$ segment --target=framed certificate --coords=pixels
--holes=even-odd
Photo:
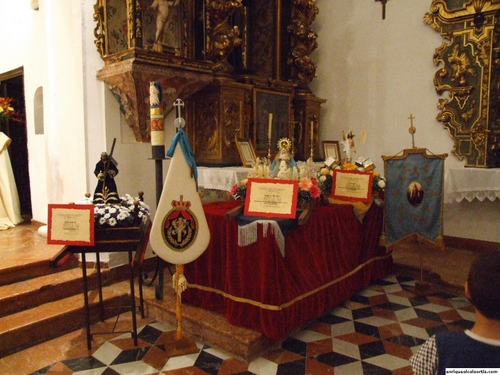
[[[48,204],[48,227],[47,244],[57,244],[79,246],[94,246],[94,205],[82,204]]]
[[[331,198],[352,201],[369,202],[371,199],[372,181],[373,173],[355,171],[339,170],[334,170]]]
[[[256,161],[256,155],[254,149],[250,140],[238,139],[236,142],[237,148],[241,158],[242,163],[244,167],[252,167],[255,165]]]
[[[335,161],[339,161],[340,159],[340,151],[339,142],[337,141],[323,141],[322,143],[323,147],[323,151],[325,160],[331,157],[335,159]]]
[[[269,179],[255,179],[249,178],[247,185],[247,193],[245,203],[244,214],[247,216],[256,216],[272,218],[295,218],[298,195],[298,181],[291,180]]]

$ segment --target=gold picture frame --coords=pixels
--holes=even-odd
[[[340,148],[339,141],[331,141],[327,140],[322,142],[324,158],[325,160],[329,158],[329,157],[333,157],[336,161],[339,161],[341,157],[340,156]]]
[[[250,140],[246,139],[237,139],[236,142],[237,148],[240,155],[241,160],[244,167],[252,167],[255,165],[256,161],[256,154],[252,144]]]

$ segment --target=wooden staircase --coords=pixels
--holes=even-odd
[[[77,255],[72,255],[63,266],[56,268],[50,267],[48,260],[25,264],[2,270],[0,278],[0,358],[59,336],[85,327],[85,315],[83,293],[82,272]],[[130,296],[125,292],[118,292],[109,287],[112,283],[122,281],[113,275],[121,273],[103,269],[101,273],[103,277],[103,297],[105,308],[105,319],[119,314],[128,309]],[[98,306],[97,279],[97,273],[88,269],[89,281],[89,295],[90,319],[92,323],[98,322],[100,317]],[[128,272],[120,272],[127,276]]]

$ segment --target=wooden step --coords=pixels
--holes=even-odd
[[[78,329],[85,327],[85,315],[83,294],[79,294],[43,304],[36,307],[5,316],[0,318],[0,358],[5,356]],[[103,290],[104,308],[104,319],[126,312],[130,315],[130,294],[118,293],[105,286]],[[97,291],[90,291],[89,296],[90,318],[91,323],[97,323],[100,319],[98,300],[99,299]]]
[[[73,254],[74,255],[69,256],[61,266],[56,268],[50,266],[49,259],[43,260],[32,260],[28,259],[23,263],[19,263],[19,261],[11,262],[12,263],[16,263],[9,266],[4,264],[0,271],[0,286],[14,283],[51,274],[55,274],[70,269],[79,268],[79,261],[78,256]]]
[[[66,270],[10,284],[0,286],[0,305],[2,308],[0,311],[0,317],[23,310],[35,307],[47,302],[51,302],[63,298],[82,293],[83,289],[82,271],[80,267]],[[87,270],[89,291],[97,288],[97,275],[96,270]],[[105,268],[101,270],[102,282],[104,286],[110,285],[110,270]]]

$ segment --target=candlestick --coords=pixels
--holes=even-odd
[[[269,113],[268,128],[268,140],[271,141],[272,130],[272,126],[273,114],[271,113]]]
[[[311,134],[310,132],[311,140],[311,145],[313,144],[314,140],[314,123],[315,122],[311,121]]]
[[[310,133],[311,139],[311,149],[310,153],[311,159],[313,156],[314,139],[314,123],[315,122],[311,121],[311,129]]]

